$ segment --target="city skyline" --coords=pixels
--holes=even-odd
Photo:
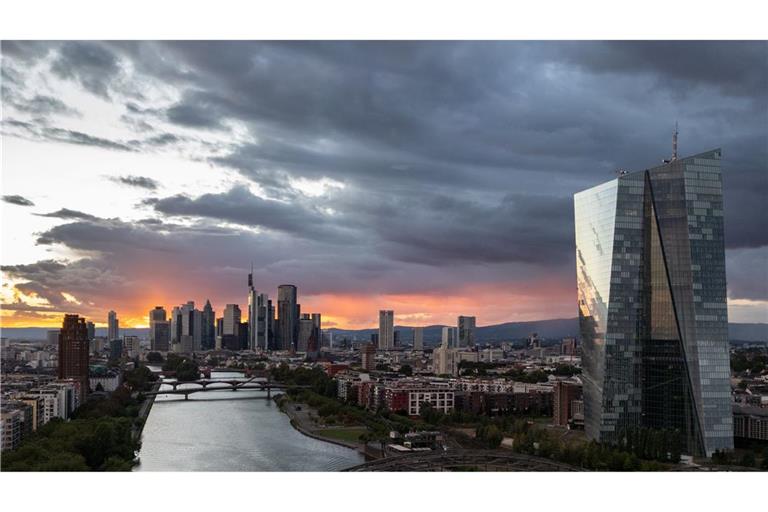
[[[103,327],[109,309],[119,311],[121,328],[147,326],[150,308],[210,299],[217,311],[234,302],[247,312],[247,291],[242,283],[252,261],[254,288],[273,297],[278,285],[290,281],[302,289],[302,310],[322,312],[324,327],[374,328],[379,309],[394,309],[397,322],[413,325],[452,324],[458,315],[473,314],[480,325],[576,316],[571,194],[609,179],[617,169],[643,170],[668,157],[675,119],[680,123],[680,150],[684,155],[722,146],[729,317],[735,322],[765,322],[768,316],[765,266],[768,249],[762,200],[768,190],[765,112],[766,104],[765,42],[590,42],[575,46],[557,42],[457,43],[171,43],[3,42],[4,150],[2,326],[59,326],[64,313],[79,314]],[[161,55],[170,55],[181,67],[165,65]],[[302,68],[302,80],[295,80],[295,67]]]

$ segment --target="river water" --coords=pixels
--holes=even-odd
[[[354,450],[304,436],[290,425],[289,419],[272,400],[265,400],[266,392],[241,390],[236,392],[228,391],[211,391],[191,394],[188,401],[181,395],[158,395],[148,417],[143,431],[140,463],[134,470],[141,471],[338,471],[364,462],[363,456]],[[243,377],[238,373],[213,372],[212,379]],[[172,387],[164,384],[161,391]]]

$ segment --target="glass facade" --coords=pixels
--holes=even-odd
[[[641,172],[621,175],[614,180],[574,195],[580,325],[583,348],[585,426],[588,437],[603,442],[618,442],[628,429],[647,428],[678,430],[689,453],[712,455],[713,451],[733,448],[730,395],[720,150],[715,150]]]

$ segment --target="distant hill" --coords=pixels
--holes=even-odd
[[[555,319],[525,322],[512,322],[478,327],[476,334],[478,341],[505,341],[522,339],[535,332],[542,338],[556,339],[564,337],[578,335],[578,318]],[[729,336],[731,341],[743,341],[747,342],[768,341],[768,323],[729,323]],[[0,335],[5,338],[27,340],[45,340],[49,328],[29,327],[25,328],[4,328],[0,330]],[[324,330],[332,332],[335,339],[346,337],[359,340],[370,339],[371,334],[378,333],[377,329],[348,330],[344,329],[331,328]],[[424,326],[424,340],[427,345],[438,344],[441,338],[443,325]],[[133,335],[148,338],[148,328],[129,328],[120,330],[121,335]],[[398,326],[394,329],[402,331],[403,341],[408,342],[412,341],[412,326]],[[106,336],[107,328],[96,328],[96,336]]]
[[[476,332],[477,339],[481,341],[505,341],[524,338],[535,332],[542,338],[560,338],[568,336],[576,336],[578,332],[578,319],[557,319],[527,322],[512,322],[487,326],[478,326]],[[332,331],[335,339],[346,337],[359,340],[370,339],[371,334],[378,333],[378,329],[370,329],[350,330],[331,328],[324,331]],[[434,345],[441,341],[443,325],[424,326],[424,341],[426,345]],[[403,341],[410,342],[412,338],[412,326],[395,325],[395,331],[403,331]]]
[[[764,323],[729,323],[729,339],[732,341],[768,341],[768,324]]]
[[[554,339],[572,336],[578,336],[578,317],[568,319],[555,319],[525,322],[511,322],[493,325],[477,327],[476,338],[481,341],[506,341],[526,338],[533,333],[538,333],[539,337]],[[768,324],[750,323],[729,323],[729,336],[732,341],[768,341]],[[347,330],[331,328],[336,339],[346,336],[357,340],[370,339],[370,334],[377,333],[378,329]],[[424,342],[428,345],[439,343],[442,335],[442,325],[424,326]],[[395,330],[404,330],[403,339],[407,342],[412,339],[411,326],[395,326]]]

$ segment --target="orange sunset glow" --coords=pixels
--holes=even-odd
[[[378,327],[378,310],[391,308],[395,313],[395,320],[398,325],[421,326],[440,324],[453,325],[460,314],[477,316],[479,326],[514,321],[528,321],[541,319],[540,311],[547,310],[553,312],[551,318],[574,316],[574,302],[551,282],[550,287],[538,289],[536,294],[516,292],[513,285],[477,286],[458,289],[452,294],[433,293],[429,294],[322,294],[302,296],[299,287],[299,300],[303,312],[319,312],[323,314],[323,328],[358,329]],[[126,300],[123,307],[115,307],[122,328],[144,328],[148,326],[148,311],[157,305],[163,305],[169,313],[174,306],[190,300],[179,298],[164,298],[157,292],[154,300]],[[32,325],[43,327],[59,327],[64,314],[71,311],[47,311],[42,313],[2,310],[2,327],[24,327]],[[106,327],[106,310],[84,315],[98,327]],[[219,317],[226,301],[211,301]],[[247,316],[247,303],[245,299],[239,302],[244,320]],[[206,300],[195,299],[197,306],[202,307]]]

